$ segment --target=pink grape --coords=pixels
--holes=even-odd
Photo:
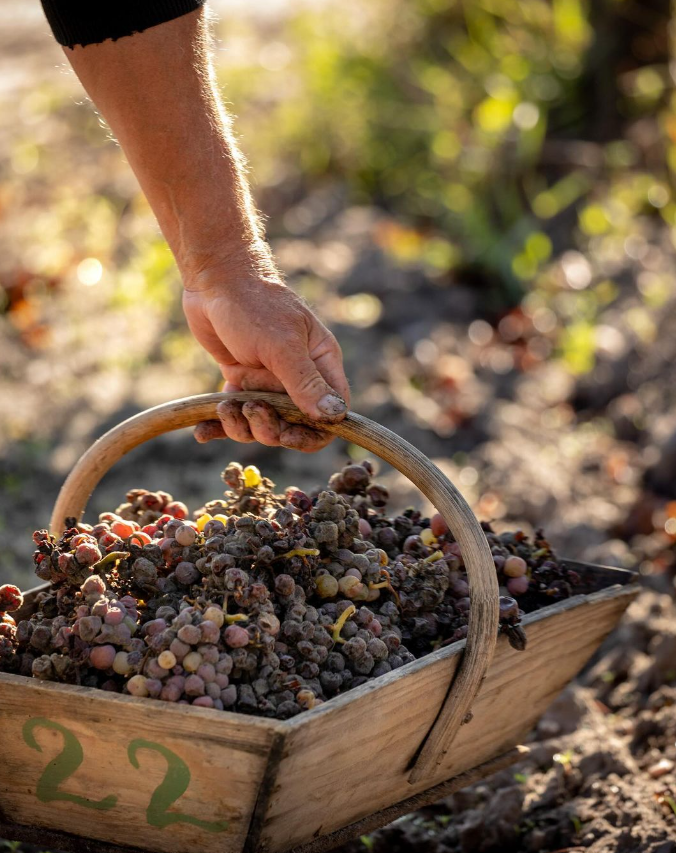
[[[517,577],[511,577],[507,583],[507,588],[511,595],[521,595],[527,593],[529,586],[529,579],[524,575]]]
[[[117,651],[113,645],[101,645],[91,649],[89,659],[91,665],[100,670],[106,670],[112,667],[116,657]]]
[[[237,625],[230,625],[225,630],[223,634],[226,644],[233,648],[241,648],[248,645],[250,638],[248,632],[243,628]]]
[[[449,531],[448,525],[440,513],[436,513],[431,517],[430,524],[431,530],[435,537],[439,537],[448,533]]]

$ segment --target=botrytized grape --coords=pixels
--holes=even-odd
[[[427,518],[412,508],[395,517],[386,516],[387,488],[373,481],[374,468],[368,461],[350,464],[330,478],[328,488],[309,494],[295,487],[275,495],[274,484],[253,466],[229,465],[222,475],[229,490],[190,517],[187,506],[166,492],[132,489],[114,513],[103,513],[95,526],[76,524],[74,518],[60,539],[43,530],[34,533],[36,575],[52,584],[51,591],[37,598],[35,614],[16,623],[12,615],[23,603],[17,587],[0,586],[0,669],[159,700],[288,719],[336,695],[396,669],[444,644],[466,639],[472,604],[461,548],[439,513]],[[515,648],[524,648],[523,613],[571,595],[580,578],[559,563],[540,530],[531,540],[519,531],[498,534],[483,524],[499,583],[510,595],[500,598],[500,628]]]
[[[525,594],[528,590],[529,586],[529,579],[524,575],[514,577],[510,577],[507,582],[507,589],[511,595],[518,596]]]
[[[203,660],[202,655],[194,651],[189,653],[182,659],[182,666],[185,671],[191,673],[197,671],[204,661]]]
[[[133,696],[140,697],[148,696],[147,682],[148,680],[145,676],[138,674],[131,677],[126,684],[127,691]]]
[[[525,560],[521,557],[513,555],[506,558],[503,563],[502,570],[507,577],[514,578],[518,578],[524,576],[527,572],[528,566]]]
[[[237,649],[246,646],[250,642],[250,638],[248,632],[240,626],[236,625],[229,625],[223,633],[223,638],[226,644],[231,648]]]
[[[11,584],[0,585],[0,612],[13,612],[19,609],[23,603],[23,596],[19,588]]]
[[[104,645],[96,646],[91,649],[89,659],[92,666],[100,670],[106,670],[112,667],[116,657],[117,651],[113,645]]]

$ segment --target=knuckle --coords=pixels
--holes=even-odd
[[[241,410],[241,404],[234,401],[224,401],[219,403],[216,410],[218,415],[221,420],[231,421],[238,416]]]
[[[276,418],[276,414],[273,408],[266,402],[253,400],[254,401],[248,401],[242,405],[242,413],[248,418],[253,418],[257,420],[272,421]]]
[[[327,330],[326,335],[322,337],[318,343],[314,345],[310,353],[310,357],[314,360],[326,356],[337,357],[342,360],[342,350],[337,340],[333,334]]]
[[[297,386],[297,392],[304,394],[310,394],[325,393],[327,384],[318,372],[314,371],[313,372],[299,378]]]

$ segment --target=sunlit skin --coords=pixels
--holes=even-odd
[[[127,38],[64,50],[77,75],[120,144],[151,205],[176,260],[184,283],[183,308],[193,336],[219,364],[228,390],[286,391],[303,412],[317,421],[331,423],[343,419],[349,402],[349,389],[342,363],[342,353],[334,336],[284,282],[276,268],[249,191],[243,161],[230,132],[230,122],[217,92],[209,53],[206,12],[202,9]],[[221,404],[218,421],[198,425],[195,432],[198,441],[228,437],[238,441],[289,447],[312,453],[330,442],[330,435],[282,421],[268,404],[258,403]]]

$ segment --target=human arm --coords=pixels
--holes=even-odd
[[[228,384],[248,390],[285,390],[306,414],[318,421],[334,422],[344,416],[349,395],[340,349],[334,337],[283,281],[277,270],[251,198],[242,160],[231,133],[229,119],[219,98],[210,61],[205,10],[199,9],[126,38],[64,50],[82,83],[115,134],[150,203],[177,262],[184,284],[183,306],[189,326],[197,340],[216,359]],[[264,404],[228,405],[220,412],[222,433],[205,425],[197,430],[198,441],[221,436],[314,450],[329,442],[329,435],[282,423]]]

